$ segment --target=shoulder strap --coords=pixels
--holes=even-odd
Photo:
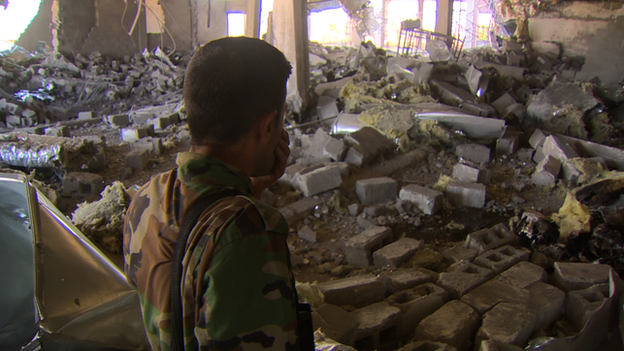
[[[184,351],[184,339],[182,317],[181,281],[182,269],[182,260],[186,251],[186,244],[190,233],[195,226],[202,213],[215,202],[221,199],[240,195],[240,192],[231,189],[227,189],[218,193],[204,196],[199,199],[188,211],[183,219],[175,246],[172,269],[171,292],[171,309],[172,313],[171,320],[171,331],[172,337],[170,346],[172,351]]]

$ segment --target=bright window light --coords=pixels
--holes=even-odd
[[[336,8],[310,13],[309,20],[309,40],[312,41],[327,45],[348,45],[351,43],[352,25],[348,14],[341,8]]]
[[[273,8],[274,0],[261,0],[261,13],[260,34],[260,38],[262,38],[268,31],[268,20],[269,12],[273,12]]]
[[[398,44],[398,39],[402,21],[410,19],[413,20],[418,19],[418,15],[419,5],[418,1],[410,0],[393,0],[388,3],[387,12],[386,41],[384,44],[385,47],[396,48]]]
[[[17,0],[13,1],[10,1],[6,9],[2,6],[0,6],[0,51],[10,49],[19,38],[19,37],[27,28],[39,11],[41,0]]]
[[[231,12],[227,14],[227,34],[231,37],[244,36],[245,34],[246,14],[242,13]]]
[[[437,13],[437,1],[425,0],[423,4],[423,15],[422,28],[431,31],[435,31],[436,24],[437,20],[436,21]]]

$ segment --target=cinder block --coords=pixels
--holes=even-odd
[[[478,256],[479,252],[477,249],[465,247],[465,242],[458,242],[460,243],[455,243],[450,247],[441,252],[448,264],[454,264],[462,261],[466,261],[471,262]]]
[[[517,151],[517,156],[520,161],[526,162],[530,162],[533,158],[534,152],[536,152],[532,149],[526,148],[522,148]]]
[[[482,315],[491,310],[496,305],[502,302],[507,302],[524,306],[528,306],[530,295],[529,290],[510,285],[496,280],[491,280],[472,290],[466,294],[461,298],[461,301],[469,305],[481,315]]]
[[[576,326],[578,330],[582,330],[588,320],[609,298],[609,284],[599,284],[587,289],[569,292],[567,298],[565,305],[565,309],[566,317]]]
[[[317,233],[309,227],[307,225],[299,229],[297,233],[299,238],[300,238],[307,241],[312,243],[316,243],[317,241]]]
[[[125,127],[129,125],[130,123],[130,119],[128,115],[129,114],[119,114],[115,115],[110,115],[106,117],[108,124],[113,125],[119,127]]]
[[[547,278],[547,274],[543,268],[532,263],[523,261],[516,264],[507,270],[501,273],[497,278],[500,281],[521,288],[526,288],[537,282],[545,282]]]
[[[381,248],[391,240],[392,234],[392,230],[387,227],[383,227],[375,226],[349,239],[345,243],[345,252],[347,260],[351,266],[359,268],[364,268],[372,265],[372,253]]]
[[[319,97],[317,105],[317,113],[320,119],[324,119],[339,116],[339,111],[337,105],[337,98],[323,95]]]
[[[555,183],[558,177],[561,168],[561,164],[558,160],[548,154],[537,166],[535,171],[532,177],[532,182],[537,185],[543,186],[547,186],[551,185]]]
[[[148,166],[150,157],[148,150],[133,150],[127,154],[125,158],[126,162],[126,166],[130,168],[136,172],[144,170]]]
[[[342,182],[340,171],[335,167],[326,166],[300,175],[295,177],[294,182],[297,184],[296,188],[300,189],[305,196],[308,197],[339,187]]]
[[[490,269],[497,274],[502,272],[522,261],[528,261],[531,252],[521,249],[517,249],[510,245],[506,245],[496,249],[488,251],[477,257],[474,261],[475,264]]]
[[[525,350],[522,348],[517,346],[499,342],[494,340],[483,340],[480,345],[478,351],[520,351]]]
[[[163,151],[163,147],[162,138],[157,138],[148,137],[137,140],[132,146],[132,150],[148,150],[152,156],[159,156]]]
[[[479,163],[486,163],[490,161],[490,149],[485,146],[477,144],[465,144],[456,146],[456,155],[461,158],[474,162]]]
[[[405,237],[379,249],[372,254],[374,266],[378,268],[398,268],[413,255],[416,250],[420,247],[421,241],[414,239]]]
[[[554,265],[555,272],[554,270],[553,278],[556,286],[566,292],[585,289],[595,285],[606,283],[609,281],[609,275],[612,269],[609,265],[603,264],[576,263],[560,262],[556,262]]]
[[[508,230],[504,224],[500,223],[492,227],[468,234],[464,245],[468,248],[473,248],[478,250],[479,254],[482,254],[487,251],[506,245],[515,243],[518,239],[516,234]]]
[[[484,208],[486,201],[486,186],[482,184],[461,182],[455,180],[451,180],[448,185],[446,195],[450,202],[457,206],[464,206],[478,208]]]
[[[535,327],[535,318],[526,305],[520,305],[503,302],[498,304],[491,310],[484,315],[482,324],[475,339],[478,344],[485,340],[492,340],[524,347],[534,331]]]
[[[437,280],[437,274],[416,269],[400,269],[402,270],[397,270],[381,275],[381,277],[385,287],[386,294],[389,295],[427,283],[431,283]]]
[[[519,141],[518,135],[511,135],[501,138],[497,139],[496,146],[496,154],[501,155],[511,155],[516,152],[518,147]]]
[[[455,300],[449,302],[432,314],[424,319],[416,328],[416,334],[427,340],[442,342],[452,346],[461,351],[466,351],[470,349],[473,341],[473,338],[479,326],[481,319],[477,312],[464,303]]]
[[[345,142],[351,146],[347,152],[345,158],[345,162],[358,167],[368,164],[375,159],[378,155],[386,153],[397,147],[393,142],[371,127],[365,127],[355,132],[351,133],[344,138]]]
[[[381,177],[375,178],[362,179],[357,181],[355,190],[360,202],[367,204],[373,204],[396,199],[398,186],[396,181],[388,177]]]
[[[445,297],[446,291],[434,284],[429,283],[412,289],[401,291],[390,296],[386,301],[391,305],[401,310],[401,318],[398,324],[398,336],[404,340],[408,340],[412,338],[417,325],[425,318],[443,306],[446,302]]]
[[[344,344],[352,346],[355,344],[356,330],[358,322],[354,316],[337,306],[330,304],[325,304],[315,309],[312,314],[313,327],[314,331],[319,329],[324,333],[326,337]]]
[[[457,349],[451,346],[444,343],[428,341],[416,341],[418,342],[413,342],[406,345],[398,350],[396,351],[457,351]]]
[[[561,164],[565,163],[569,159],[579,157],[579,155],[575,148],[569,143],[560,138],[553,135],[551,135],[545,138],[542,150],[545,156],[551,156],[557,159]]]
[[[343,161],[345,154],[347,148],[343,141],[330,137],[327,141],[323,147],[323,152],[322,150],[323,155],[328,157],[332,160],[338,162]]]
[[[528,287],[530,295],[530,300],[529,305],[536,317],[535,330],[546,329],[550,327],[563,313],[564,302],[566,298],[566,294],[564,292],[553,286],[542,282],[537,282]]]
[[[448,271],[440,274],[437,284],[446,289],[453,298],[458,299],[470,291],[484,283],[490,279],[494,275],[492,271],[486,268],[475,265],[469,262],[464,261],[449,267]]]
[[[529,140],[529,143],[533,149],[537,149],[537,148],[542,146],[547,136],[540,130],[536,129],[531,136]]]
[[[285,218],[290,227],[297,222],[311,215],[314,208],[322,203],[322,201],[318,199],[308,198],[304,198],[280,208],[279,211]]]
[[[399,308],[392,306],[385,302],[378,302],[349,313],[351,314],[359,324],[356,333],[356,343],[363,339],[374,335],[397,325],[401,317]],[[396,333],[393,334],[396,338]]]
[[[490,180],[490,171],[487,169],[482,169],[465,165],[467,164],[457,163],[453,168],[453,178],[463,182],[476,183],[488,184]]]
[[[533,161],[537,163],[541,162],[546,156],[544,155],[543,148],[542,146],[539,146],[535,151],[533,158]]]
[[[70,131],[68,127],[66,126],[60,126],[56,127],[49,127],[44,129],[44,134],[48,136],[63,137],[70,137]]]
[[[407,201],[414,203],[424,214],[432,215],[442,208],[444,198],[442,193],[438,191],[413,184],[410,184],[402,188],[399,194],[400,200]]]
[[[149,136],[149,132],[148,128],[142,127],[138,128],[123,128],[121,131],[122,136],[122,140],[125,142],[132,143],[137,141],[142,138]]]
[[[317,287],[324,296],[325,303],[341,306],[352,306],[357,308],[365,306],[384,300],[385,296],[384,291],[384,286],[380,278],[372,275],[361,275],[357,276],[317,284]]]
[[[7,128],[10,129],[11,129],[22,126],[21,125],[21,117],[19,116],[14,115],[10,115],[6,117],[5,122]]]
[[[170,125],[170,120],[168,116],[162,116],[160,117],[154,118],[147,121],[148,126],[149,125],[153,125],[155,130],[162,130],[166,128]]]
[[[94,117],[92,111],[83,111],[78,113],[78,119],[81,120],[88,120]]]
[[[62,192],[63,196],[74,196],[82,198],[88,198],[96,196],[100,194],[104,188],[104,184],[103,177],[96,174],[84,172],[70,172],[65,175],[63,179]]]

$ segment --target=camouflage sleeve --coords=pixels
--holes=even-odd
[[[255,349],[278,350],[298,350],[295,291],[288,260],[288,249],[284,235],[266,231],[258,234],[242,236],[238,233],[223,233],[225,237],[239,237],[214,251],[211,265],[204,274],[204,287],[203,304],[195,332],[201,349],[220,350],[244,350]],[[224,231],[239,231],[238,226],[230,224]]]

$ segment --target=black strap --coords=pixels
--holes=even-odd
[[[186,251],[186,244],[190,233],[195,226],[199,218],[205,210],[218,200],[229,197],[240,195],[240,193],[232,189],[227,189],[221,192],[204,196],[197,201],[188,211],[184,217],[182,222],[176,243],[173,261],[171,287],[171,333],[172,335],[170,347],[171,351],[184,351],[184,339],[182,317],[182,301],[181,294],[182,272],[182,261]]]

